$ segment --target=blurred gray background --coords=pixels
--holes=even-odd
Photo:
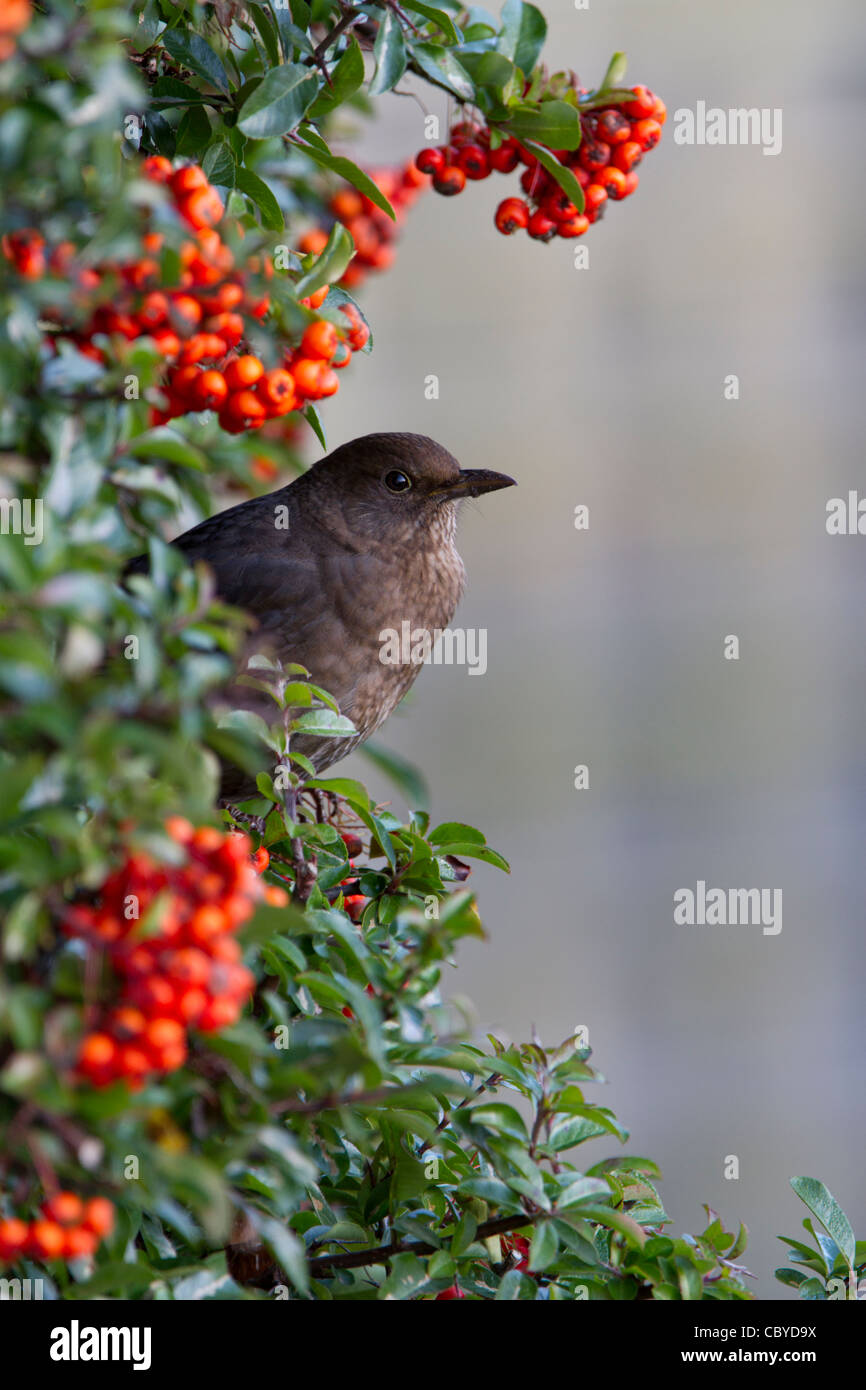
[[[377,337],[374,356],[356,360],[326,413],[331,445],[371,430],[430,432],[468,465],[510,471],[521,486],[465,508],[461,544],[470,584],[456,622],[488,629],[488,674],[444,666],[424,671],[405,714],[386,725],[385,742],[420,763],[431,782],[435,817],[476,823],[514,865],[510,878],[482,865],[472,873],[489,939],[464,945],[451,990],[474,1000],[479,1030],[522,1041],[534,1026],[552,1043],[583,1023],[608,1086],[589,1090],[632,1129],[628,1152],[652,1155],[664,1170],[663,1194],[676,1231],[702,1229],[702,1201],[748,1226],[759,1297],[789,1297],[771,1274],[785,1258],[776,1233],[797,1235],[804,1210],[786,1181],[795,1173],[821,1177],[864,1236],[863,986],[866,747],[864,740],[864,538],[827,536],[826,500],[866,484],[862,462],[863,185],[854,142],[861,127],[866,42],[859,0],[730,0],[723,6],[671,0],[593,0],[588,13],[548,0],[549,58],[595,86],[615,49],[629,52],[629,82],[645,81],[667,100],[670,117],[661,146],[642,163],[640,190],[589,231],[590,269],[574,270],[571,243],[499,237],[491,214],[517,181],[496,176],[450,200],[426,194],[410,213],[395,268],[361,291]],[[709,106],[783,107],[783,152],[773,159],[756,147],[675,146],[672,113],[703,99]],[[701,879],[712,886],[783,889],[784,930],[674,926],[673,893]],[[357,152],[369,162],[401,162],[423,144],[423,114],[413,100],[391,96]],[[392,795],[359,758],[341,767]],[[590,506],[590,531],[574,531],[575,504]],[[589,764],[590,790],[573,790],[575,764]],[[723,638],[739,635],[740,661],[723,660]],[[740,400],[723,399],[726,374],[739,374]],[[440,400],[424,400],[424,378],[439,375]],[[617,1144],[603,1139],[581,1151],[600,1159]],[[722,1176],[727,1154],[740,1157],[739,1180]]]

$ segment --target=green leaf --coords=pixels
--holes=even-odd
[[[498,1132],[522,1142],[526,1141],[528,1136],[524,1122],[518,1111],[511,1106],[499,1101],[489,1101],[472,1107],[468,1114],[473,1123],[481,1124]]]
[[[332,778],[326,779],[316,778],[306,784],[310,788],[320,789],[333,793],[334,795],[346,797],[363,805],[369,807],[369,795],[361,782],[348,778]]]
[[[235,179],[237,188],[249,198],[259,210],[263,226],[269,229],[280,231],[284,229],[284,219],[282,211],[273,192],[261,178],[246,167],[237,168]]]
[[[437,44],[415,42],[411,48],[411,54],[415,63],[429,80],[464,101],[471,101],[475,95],[474,86],[465,68],[450,49]]]
[[[795,1192],[824,1227],[835,1242],[845,1258],[849,1266],[853,1265],[855,1257],[855,1237],[849,1219],[823,1183],[816,1179],[808,1177],[795,1177],[789,1181]]]
[[[333,155],[324,141],[311,128],[306,128],[303,133],[306,144],[301,147],[306,155],[321,167],[328,169],[349,183],[370,199],[373,203],[396,221],[396,214],[391,204],[368,174],[346,157]],[[326,279],[319,283],[327,283]],[[335,275],[333,279],[340,278]]]
[[[603,91],[622,87],[625,81],[627,66],[627,55],[622,52],[617,52],[612,56],[599,90]]]
[[[613,1208],[586,1204],[582,1207],[579,1214],[583,1218],[589,1219],[602,1225],[618,1231],[623,1234],[629,1244],[641,1250],[645,1244],[647,1237],[641,1226],[625,1213]]]
[[[320,83],[318,75],[302,64],[287,64],[270,70],[259,85],[255,87],[244,103],[237,121],[237,128],[244,134],[254,139],[264,139],[289,133],[295,130],[318,94]]]
[[[225,141],[218,141],[209,147],[202,161],[202,167],[210,182],[223,187],[230,188],[235,185],[235,158],[231,146]]]
[[[311,118],[318,119],[330,113],[338,106],[344,103],[356,92],[363,82],[365,73],[363,55],[356,37],[352,35],[348,46],[337,63],[330,71],[330,86],[323,87],[310,111]]]
[[[529,1268],[534,1272],[541,1271],[549,1267],[556,1258],[559,1248],[559,1239],[553,1220],[542,1220],[536,1225],[532,1238],[529,1255]]]
[[[332,228],[327,243],[309,271],[300,278],[295,287],[298,299],[309,296],[323,285],[339,279],[344,272],[354,253],[354,244],[349,233],[343,225],[337,222]]]
[[[431,844],[439,846],[447,846],[453,843],[472,843],[482,845],[486,844],[484,835],[475,828],[459,822],[447,822],[441,824],[431,831],[428,838]]]
[[[351,720],[327,708],[314,710],[301,715],[292,721],[292,730],[305,735],[333,737],[346,737],[355,735],[357,731]]]
[[[393,11],[389,9],[380,23],[374,46],[374,55],[376,62],[376,68],[368,89],[370,96],[380,95],[392,89],[405,73],[407,62],[407,56],[402,27],[399,20]]]
[[[583,212],[585,204],[584,192],[571,169],[561,164],[552,151],[532,140],[524,140],[524,145],[526,149],[532,152],[546,171],[553,177],[577,208],[579,212]]]
[[[159,41],[169,54],[179,63],[227,94],[229,90],[229,83],[226,71],[219,57],[200,35],[190,31],[182,31],[178,29],[167,29],[162,34]]]
[[[282,1221],[266,1215],[257,1209],[248,1208],[247,1212],[253,1225],[258,1231],[280,1265],[300,1293],[307,1293],[309,1288],[309,1279],[303,1242]]]
[[[530,139],[550,148],[573,150],[579,146],[581,136],[580,119],[577,109],[564,101],[552,100],[541,103],[540,107],[520,106],[513,108],[510,118],[499,128],[521,140]]]
[[[137,436],[128,446],[127,453],[134,458],[158,458],[172,463],[202,471],[207,469],[208,463],[206,456],[183,436],[168,427],[156,427]]]
[[[544,16],[534,5],[518,0],[507,0],[502,10],[503,27],[497,48],[512,60],[525,73],[530,73],[537,62],[547,34],[547,25]]]
[[[444,32],[448,39],[449,43],[456,45],[462,41],[462,35],[456,27],[450,15],[443,9],[427,4],[418,3],[418,0],[411,0],[411,3],[405,4],[403,8],[411,12],[423,15],[426,19],[435,24]]]

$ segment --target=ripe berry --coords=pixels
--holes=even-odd
[[[221,199],[214,188],[209,186],[199,188],[179,200],[178,209],[187,222],[194,228],[210,228],[222,218],[224,210]]]
[[[151,155],[144,160],[142,170],[147,177],[156,182],[165,183],[171,178],[173,172],[171,161],[163,156]]]
[[[176,170],[170,177],[170,185],[173,193],[178,197],[192,193],[196,190],[209,187],[209,182],[203,170],[198,165],[189,165]]]
[[[320,359],[300,358],[292,363],[291,372],[298,395],[310,399],[317,399],[335,393],[339,386],[339,380],[334,372]]]
[[[256,385],[256,393],[267,407],[270,414],[281,415],[289,413],[296,404],[295,384],[292,375],[285,369],[277,368],[265,374]],[[268,867],[268,850],[260,850],[259,854],[264,854],[264,867]]]
[[[301,343],[301,351],[304,356],[314,358],[320,358],[329,362],[335,355],[339,341],[338,331],[335,325],[325,320],[320,320],[309,325],[304,332]]]
[[[466,181],[466,175],[460,167],[446,164],[434,178],[433,183],[434,190],[444,196],[453,196],[460,193],[464,189]]]
[[[416,168],[426,175],[438,176],[444,168],[446,163],[446,155],[444,150],[440,148],[428,148],[422,150],[416,155],[415,162]]]
[[[80,1221],[83,1215],[83,1202],[77,1194],[67,1191],[63,1191],[55,1194],[43,1203],[42,1210],[46,1218],[63,1226],[72,1225]]]
[[[362,214],[364,205],[360,195],[352,189],[347,189],[336,192],[331,201],[331,208],[337,218],[344,222]]]
[[[15,1260],[25,1251],[29,1237],[29,1228],[27,1223],[16,1218],[11,1218],[0,1221],[0,1262],[10,1262]]]
[[[641,161],[643,154],[641,146],[633,139],[617,146],[611,162],[618,168],[627,174]]]
[[[218,370],[212,369],[200,372],[191,392],[191,398],[194,404],[199,410],[212,409],[219,409],[229,393],[225,377]]]
[[[652,116],[659,124],[663,126],[667,118],[667,110],[666,105],[661,98],[656,97],[654,107],[652,112]]]
[[[630,196],[636,189],[639,183],[639,177],[635,172],[631,172],[626,175],[626,182],[622,197]]]
[[[591,138],[583,141],[578,152],[578,161],[583,168],[591,172],[597,171],[604,167],[610,162],[611,152],[610,146],[602,141]]]
[[[459,1287],[456,1283],[451,1286],[441,1291],[436,1297],[435,1301],[447,1301],[465,1299],[466,1295]]]
[[[590,223],[589,218],[583,214],[578,214],[567,221],[561,221],[557,223],[557,236],[565,238],[574,238],[582,235],[588,230]]]
[[[528,233],[534,240],[549,241],[557,234],[557,223],[539,209],[530,216],[527,228]]]
[[[599,114],[597,128],[599,137],[612,146],[622,143],[631,137],[631,123],[617,108],[607,108]]]
[[[467,144],[459,151],[456,161],[457,166],[463,171],[468,179],[475,181],[487,178],[490,173],[490,165],[488,153],[479,144]]]
[[[649,117],[654,114],[656,99],[650,89],[643,85],[639,85],[634,88],[634,100],[626,103],[623,108],[627,116],[637,119]]]
[[[99,1245],[99,1239],[94,1232],[83,1226],[76,1226],[65,1231],[64,1242],[62,1253],[63,1258],[71,1260],[94,1255]]]
[[[116,1042],[107,1033],[93,1032],[83,1040],[78,1059],[78,1068],[97,1085],[105,1084],[112,1079],[117,1060],[118,1050]]]
[[[530,209],[527,203],[521,199],[516,197],[505,198],[497,209],[494,220],[497,228],[503,235],[511,235],[516,231],[527,227],[530,219]]]
[[[230,347],[236,346],[244,334],[244,322],[242,316],[235,312],[223,312],[208,319],[204,326],[208,334],[215,335],[221,339]]]
[[[83,1223],[86,1227],[102,1238],[110,1234],[114,1224],[114,1205],[105,1197],[95,1197],[88,1200],[85,1204]]]
[[[662,132],[661,124],[655,119],[650,117],[636,121],[632,132],[633,138],[645,153],[650,150],[659,142]]]
[[[605,190],[609,198],[616,200],[621,199],[624,195],[627,175],[614,166],[609,166],[596,176],[596,183]]]
[[[607,201],[607,192],[601,185],[594,183],[589,185],[585,192],[585,208],[588,213],[597,212],[600,207]]]
[[[516,143],[509,139],[505,141],[498,149],[490,151],[489,156],[490,168],[497,172],[505,174],[512,172],[517,166],[520,160]]]
[[[58,1258],[62,1255],[65,1243],[65,1234],[63,1229],[58,1223],[48,1220],[38,1220],[30,1226],[27,1244],[29,1251],[35,1258],[49,1260]]]
[[[541,206],[546,215],[556,221],[568,221],[578,214],[578,208],[570,200],[567,193],[562,188],[557,188],[546,196]]]
[[[255,852],[252,857],[253,867],[258,874],[262,873],[268,868],[270,861],[270,857],[269,852],[265,846],[260,846]]]
[[[264,375],[264,366],[258,357],[250,354],[238,357],[227,366],[224,373],[224,380],[229,392],[237,392],[253,385]]]

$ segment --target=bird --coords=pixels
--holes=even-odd
[[[465,570],[455,543],[458,513],[463,500],[515,485],[513,477],[485,468],[464,470],[449,451],[429,437],[411,433],[377,433],[360,437],[333,450],[286,486],[234,506],[198,524],[171,542],[191,563],[205,561],[213,573],[219,598],[251,614],[255,624],[242,655],[244,666],[254,652],[307,668],[311,681],[329,693],[357,731],[345,737],[294,735],[290,747],[308,757],[318,776],[374,733],[408,691],[422,668],[419,660],[382,661],[383,633],[421,630],[433,635],[449,626],[464,588]],[[268,695],[243,684],[230,687],[231,707],[252,710],[273,724],[276,707]],[[220,797],[229,803],[256,794],[255,781],[237,765],[224,765]]]

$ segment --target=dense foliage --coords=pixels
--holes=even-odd
[[[466,860],[508,868],[477,829],[414,810],[403,822],[352,780],[316,781],[291,743],[296,731],[342,737],[352,728],[304,670],[259,664],[249,675],[274,695],[273,725],[239,711],[218,721],[208,698],[230,675],[246,619],[217,601],[208,572],[188,569],[163,539],[216,506],[292,476],[308,425],[320,437],[338,369],[369,370],[370,330],[350,291],[392,258],[395,222],[430,178],[413,164],[366,173],[341,152],[347,122],[409,75],[445,90],[460,107],[466,140],[501,172],[524,163],[533,199],[574,226],[588,181],[572,157],[607,108],[654,125],[652,95],[626,88],[620,57],[594,92],[540,64],[546,24],[535,6],[507,0],[501,18],[453,4],[308,2],[92,4],[0,2],[0,299],[0,457],[3,463],[0,660],[3,749],[0,860],[4,974],[0,995],[0,1256],[8,1276],[41,1278],[52,1296],[132,1298],[294,1298],[747,1299],[740,1258],[746,1240],[712,1212],[700,1237],[669,1237],[652,1160],[624,1155],[584,1164],[580,1146],[595,1137],[628,1138],[613,1114],[586,1093],[598,1079],[582,1043],[479,1046],[438,992],[440,972],[463,936],[482,933]],[[844,1218],[819,1183],[801,1194],[827,1229],[814,1250],[791,1241],[810,1273],[782,1272],[807,1297],[826,1297],[829,1279],[863,1259]],[[217,805],[219,759],[234,759],[258,776],[258,799],[231,809]],[[413,770],[373,747],[410,806],[423,806],[423,787]],[[128,559],[146,549],[151,571],[121,579]],[[479,166],[455,144],[454,167]]]

